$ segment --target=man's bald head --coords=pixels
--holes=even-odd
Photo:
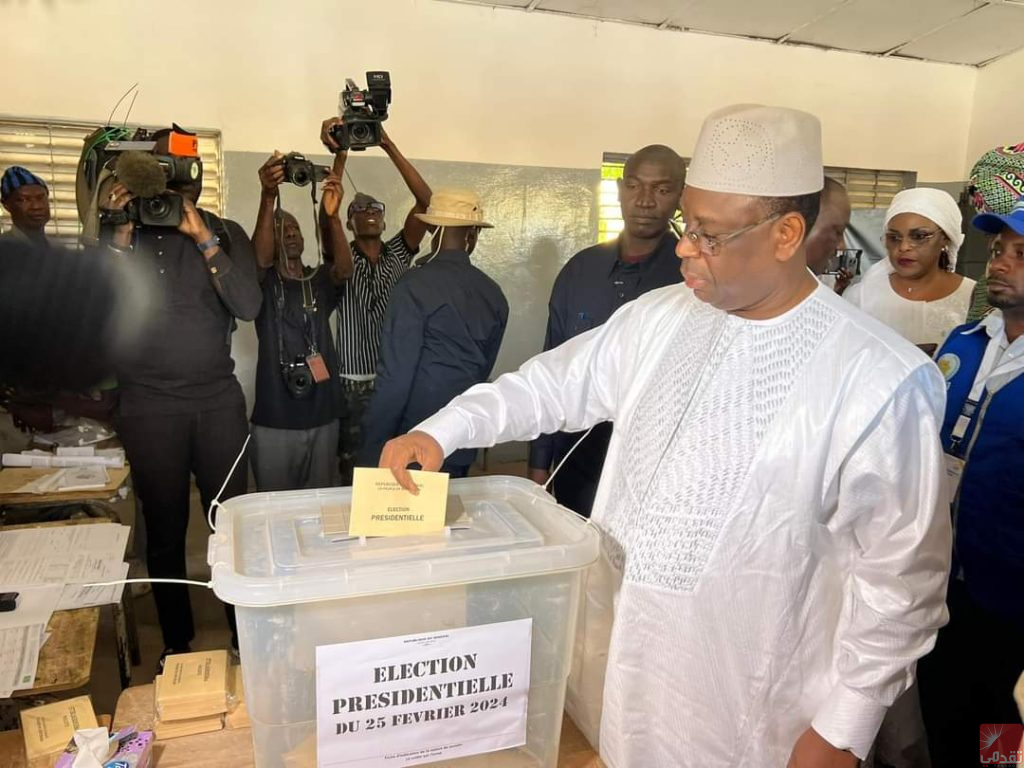
[[[667,177],[680,185],[680,191],[685,179],[685,161],[671,147],[656,144],[643,147],[632,155],[625,163],[623,175],[629,175],[636,172],[641,165],[649,164],[658,166],[664,170]]]
[[[829,177],[825,177],[818,218],[806,242],[807,266],[817,275],[821,275],[827,270],[829,261],[844,245],[845,231],[849,225],[851,213],[850,201],[845,187],[837,181]]]

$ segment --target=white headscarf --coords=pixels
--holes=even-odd
[[[896,216],[903,213],[913,213],[927,218],[936,224],[944,233],[951,242],[947,250],[950,262],[949,271],[955,270],[958,253],[964,239],[962,231],[962,215],[954,198],[947,192],[932,188],[920,187],[901,191],[893,199],[887,211],[883,227],[888,228],[889,222]]]

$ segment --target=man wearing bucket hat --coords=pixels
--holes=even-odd
[[[51,217],[48,187],[43,180],[23,167],[11,166],[5,170],[0,180],[0,202],[11,218],[12,229],[3,236],[16,237],[40,245],[48,245],[45,228]]]
[[[790,109],[738,104],[710,114],[701,130],[680,203],[687,224],[677,250],[686,284],[653,291],[620,309],[606,324],[526,362],[520,370],[474,388],[383,450],[381,462],[411,491],[408,463],[436,470],[450,452],[613,420],[616,424],[591,518],[603,532],[602,556],[588,578],[569,709],[591,739],[597,736],[595,701],[601,700],[599,752],[610,768],[852,767],[868,753],[886,709],[912,681],[915,661],[930,649],[946,616],[944,599],[950,544],[939,433],[943,402],[942,378],[924,353],[817,282],[806,266],[804,238],[815,222],[823,180],[820,123],[813,115]]]
[[[394,287],[383,324],[375,392],[363,420],[364,446],[357,462],[363,466],[375,466],[386,441],[411,429],[462,392],[487,379],[494,367],[509,315],[508,302],[498,284],[470,262],[481,229],[494,226],[486,222],[477,195],[469,190],[445,189],[433,193],[427,212],[416,217],[436,230],[431,241],[434,255],[425,265],[406,274]],[[444,463],[444,470],[454,477],[464,477],[475,457],[475,449],[454,452]]]
[[[935,358],[947,381],[948,394],[942,437],[951,478],[950,495],[953,505],[955,552],[949,592],[950,623],[940,632],[934,652],[920,662],[921,701],[933,764],[938,768],[962,766],[978,760],[974,738],[980,723],[1018,723],[1012,695],[1015,681],[1024,667],[1024,524],[1020,505],[1024,494],[1024,350],[1024,201],[1022,197],[1008,215],[986,213],[974,217],[973,227],[992,237],[986,297],[994,310],[983,319],[954,329]]]

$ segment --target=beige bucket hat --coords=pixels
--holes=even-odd
[[[417,219],[433,226],[454,227],[470,227],[493,228],[493,225],[484,221],[479,198],[473,191],[464,189],[439,189],[433,193],[427,212],[415,214]]]

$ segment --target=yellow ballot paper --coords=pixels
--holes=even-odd
[[[348,533],[353,536],[403,536],[439,533],[444,530],[449,478],[447,473],[410,471],[412,478],[420,490],[419,495],[414,495],[401,488],[389,469],[358,468],[354,470],[352,493],[352,507]]]

